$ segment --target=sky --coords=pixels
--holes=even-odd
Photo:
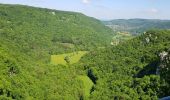
[[[128,19],[135,18],[154,19],[170,19],[170,0],[0,0],[0,3],[7,4],[19,4],[32,6],[37,7],[47,8],[59,10],[69,11],[80,12],[88,16],[94,17],[98,19],[104,20],[119,19]]]

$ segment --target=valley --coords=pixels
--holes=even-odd
[[[57,10],[20,5],[0,4],[0,100],[159,100],[159,99],[170,95],[170,69],[170,32],[169,28],[170,23],[169,20],[135,19],[123,20],[125,19],[106,21],[101,21],[92,17],[89,17],[81,13],[66,11],[61,11]]]
[[[137,18],[133,19],[117,19],[109,21],[103,21],[104,24],[112,29],[113,31],[128,32],[134,35],[137,35],[143,32],[147,31],[151,29],[170,29],[170,20],[166,20],[152,19],[144,19]]]

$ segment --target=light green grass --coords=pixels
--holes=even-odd
[[[116,34],[112,39],[111,45],[115,45],[115,46],[119,44],[120,43],[124,42],[133,38],[134,36],[133,37],[130,33],[126,32],[117,32]]]
[[[68,56],[70,61],[70,64],[73,64],[78,62],[81,58],[83,56],[88,52],[86,51],[79,51],[77,52],[69,53],[57,55],[51,55],[51,64],[58,65],[58,64],[67,65],[67,62],[64,60],[66,56]]]
[[[93,80],[89,80],[91,79],[87,76],[81,75],[79,75],[78,78],[79,79],[83,82],[84,87],[83,91],[84,89],[84,95],[85,97],[89,97],[90,95],[90,91],[93,85],[94,85],[92,81]]]
[[[128,40],[133,38],[133,37],[130,33],[126,32],[117,32],[115,36],[113,37],[113,41],[115,39]]]

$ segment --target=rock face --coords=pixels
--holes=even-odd
[[[168,52],[164,51],[160,53],[159,52],[160,64],[157,68],[156,73],[158,76],[160,74],[160,70],[164,69],[166,66],[166,62],[165,64],[166,61],[164,60],[167,60]],[[169,61],[168,60],[168,62],[169,62]]]
[[[150,38],[148,37],[145,38],[147,45],[150,41]]]
[[[54,12],[50,12],[50,14],[55,15],[57,14]]]
[[[168,55],[168,52],[164,51],[160,53],[159,56],[161,61],[167,60],[166,59]]]
[[[160,64],[158,68],[157,69],[157,74],[161,74],[159,75],[164,79],[165,79],[166,82],[170,83],[170,48],[169,50],[161,52],[159,55],[160,59]]]

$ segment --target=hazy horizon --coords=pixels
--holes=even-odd
[[[122,0],[117,1],[115,0],[76,0],[70,1],[62,0],[64,1],[47,0],[49,1],[41,0],[7,0],[9,1],[4,0],[0,0],[0,3],[3,4],[15,4],[31,6],[36,7],[52,9],[64,11],[70,11],[82,13],[88,16],[96,18],[101,20],[105,20],[124,19],[154,19],[169,20],[170,18],[170,11],[166,10],[169,9],[170,9],[169,5],[170,3],[170,1],[166,0],[141,0],[143,1],[131,0]]]

